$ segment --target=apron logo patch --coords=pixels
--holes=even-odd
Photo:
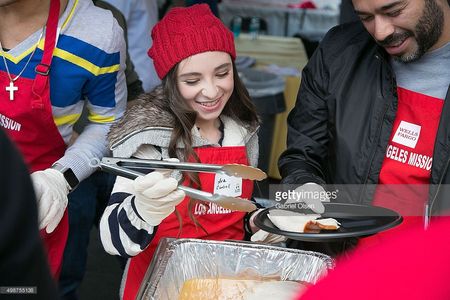
[[[421,126],[411,123],[405,121],[401,121],[401,122],[395,133],[395,134],[392,140],[394,142],[414,149],[416,146],[420,136]]]

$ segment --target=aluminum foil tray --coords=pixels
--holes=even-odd
[[[200,240],[194,239],[162,239],[159,245],[153,260],[145,276],[137,298],[142,300],[153,299],[173,299],[177,299],[184,282],[189,279],[198,278],[213,278],[241,276],[264,277],[275,277],[281,280],[293,280],[314,283],[322,276],[326,274],[334,265],[333,261],[330,257],[320,253],[245,242]]]

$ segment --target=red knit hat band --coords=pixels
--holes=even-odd
[[[149,49],[148,54],[153,60],[156,71],[161,80],[167,73],[178,63],[188,57],[200,53],[210,51],[220,51],[229,53],[234,61],[236,55],[233,34],[219,19],[214,16],[206,3],[185,8],[175,8],[168,12],[164,18],[154,26],[152,32],[153,46]]]

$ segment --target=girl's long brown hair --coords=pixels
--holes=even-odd
[[[177,84],[177,75],[178,65],[171,69],[162,81],[163,93],[167,97],[168,109],[174,116],[174,125],[168,151],[170,157],[176,157],[184,161],[190,161],[199,162],[199,159],[192,146],[192,138],[191,131],[195,124],[197,113],[188,105],[179,92]],[[253,130],[258,126],[259,120],[254,103],[251,99],[247,90],[240,79],[235,65],[233,60],[232,64],[233,72],[234,88],[231,96],[221,113],[243,123],[248,129]],[[202,188],[197,173],[184,173],[182,179],[189,178],[191,185],[197,188]],[[198,222],[192,213],[194,202],[191,198],[188,205],[189,214],[189,218],[198,226],[207,233],[205,229]],[[179,149],[180,142],[183,147]]]

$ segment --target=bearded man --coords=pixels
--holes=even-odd
[[[303,71],[302,82],[295,107],[288,117],[288,148],[278,161],[283,183],[301,185],[307,183],[314,183],[321,186],[341,184],[354,186],[339,188],[338,201],[382,206],[393,209],[405,217],[404,224],[433,220],[432,216],[445,214],[450,207],[447,187],[450,182],[450,92],[450,8],[448,0],[353,0],[355,11],[361,20],[334,27],[326,36]],[[342,243],[331,249],[323,250],[316,244],[313,248],[303,244],[295,246],[323,251],[333,254],[341,250]]]

